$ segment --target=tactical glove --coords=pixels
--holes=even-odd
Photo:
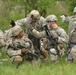
[[[24,48],[22,50],[21,48],[21,53],[24,54],[28,52],[28,50]]]

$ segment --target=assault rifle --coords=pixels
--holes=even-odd
[[[25,56],[30,56],[36,60],[40,57],[36,54],[32,52],[29,51],[21,55],[24,57],[24,56],[27,57]],[[21,49],[25,48],[26,50],[26,47],[22,45],[17,46],[19,47],[14,47],[13,45],[9,45],[8,47],[9,49],[9,47],[14,49],[15,50]],[[21,63],[18,63],[16,66],[17,69]],[[25,60],[27,58],[22,58]],[[15,61],[11,62],[14,63],[14,62]]]
[[[57,53],[58,55],[59,53],[58,44],[57,40],[59,39],[54,39],[51,33],[50,32],[50,31],[47,26],[46,24],[44,27],[44,31],[45,30],[47,37],[48,35],[48,39],[52,42],[53,47],[56,49]]]
[[[36,58],[36,61],[39,57],[37,54],[30,51],[29,50],[26,54],[25,52],[26,55]],[[14,49],[15,50],[21,49],[25,48],[26,49],[25,45],[20,45],[17,47],[12,46],[14,45],[9,45],[8,49],[10,47]]]

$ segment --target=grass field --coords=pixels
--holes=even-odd
[[[0,65],[0,75],[76,75],[76,63],[75,62],[71,63],[69,63],[65,62],[65,58],[64,56],[63,60],[58,60],[60,61],[56,64],[50,62],[50,60],[48,60],[44,62],[41,62],[39,59],[39,63],[37,65],[33,63],[27,63],[26,61],[22,64],[20,65],[18,69],[17,70],[16,65],[12,64],[10,61],[6,61],[1,64]],[[5,51],[6,50],[2,51],[2,57],[1,55],[0,59],[4,58],[8,58]]]
[[[45,62],[41,62],[39,59],[39,64],[37,65],[33,64],[35,63],[30,64],[32,63],[27,63],[26,61],[22,64],[20,66],[17,70],[16,65],[14,65],[10,62],[12,61],[6,61],[1,64],[0,65],[0,75],[76,75],[76,62],[70,63],[65,62],[65,56],[63,60],[58,60],[60,61],[56,64],[50,62],[50,60],[49,60]],[[58,25],[66,30],[67,33],[68,31],[68,24],[62,23],[60,16],[60,15],[64,13],[67,14],[68,11],[67,10],[66,5],[62,6],[64,5],[61,6],[61,2],[60,4],[58,3],[55,8],[56,9],[52,8],[47,9],[49,10],[47,14],[47,16],[53,13],[54,14],[58,17]],[[19,19],[24,18],[24,14],[17,12],[13,12],[15,13],[9,13],[11,14],[7,17],[6,18],[2,16],[0,22],[0,29],[4,31],[9,28],[9,24],[11,19],[15,21]],[[8,55],[7,57],[5,49],[3,49],[2,54],[2,56],[0,56],[0,60],[3,59],[8,58]],[[65,10],[64,8],[65,6]]]

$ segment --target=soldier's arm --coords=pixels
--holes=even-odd
[[[7,50],[7,55],[10,57],[17,55],[21,55],[21,49],[15,50],[14,49],[14,48],[9,47]]]
[[[34,29],[32,31],[33,35],[37,38],[42,38],[46,37],[46,33],[47,32],[43,31],[40,32]]]
[[[40,21],[39,19],[41,26],[42,24],[42,28],[45,24],[46,26],[46,19],[45,18],[41,16]]]
[[[25,25],[26,19],[26,18],[18,20],[15,22],[15,24],[20,26]]]
[[[58,38],[58,42],[61,43],[68,43],[69,38],[68,37],[67,33],[62,29],[60,30],[61,32],[59,34]]]
[[[71,17],[69,16],[61,15],[60,17],[62,20],[62,22],[66,22],[69,23]]]

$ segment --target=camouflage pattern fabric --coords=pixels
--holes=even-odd
[[[66,59],[67,61],[71,61],[71,62],[75,60],[76,62],[76,45],[74,45],[70,50]]]
[[[29,34],[28,35],[28,37],[32,42],[35,49],[35,50],[39,51],[40,49],[39,45],[40,46],[39,44],[41,43],[39,41],[40,39],[34,36],[31,30],[33,28],[39,31],[42,31],[43,30],[43,26],[47,23],[45,23],[45,19],[41,16],[39,20],[35,23],[31,23],[30,20],[30,16],[29,16],[25,18],[17,21],[16,22],[15,21],[16,25],[23,26],[25,26],[25,33]]]
[[[4,33],[0,30],[0,48],[4,47],[5,45],[4,37]]]
[[[24,47],[29,50],[29,51],[34,52],[34,49],[32,45],[30,49],[30,46],[29,41],[31,44],[31,41],[27,38],[24,37],[20,40],[14,38],[13,40],[11,37],[10,42],[7,48],[7,54],[11,57],[17,55],[21,55],[21,50],[23,48],[19,48],[21,47],[19,46]]]

